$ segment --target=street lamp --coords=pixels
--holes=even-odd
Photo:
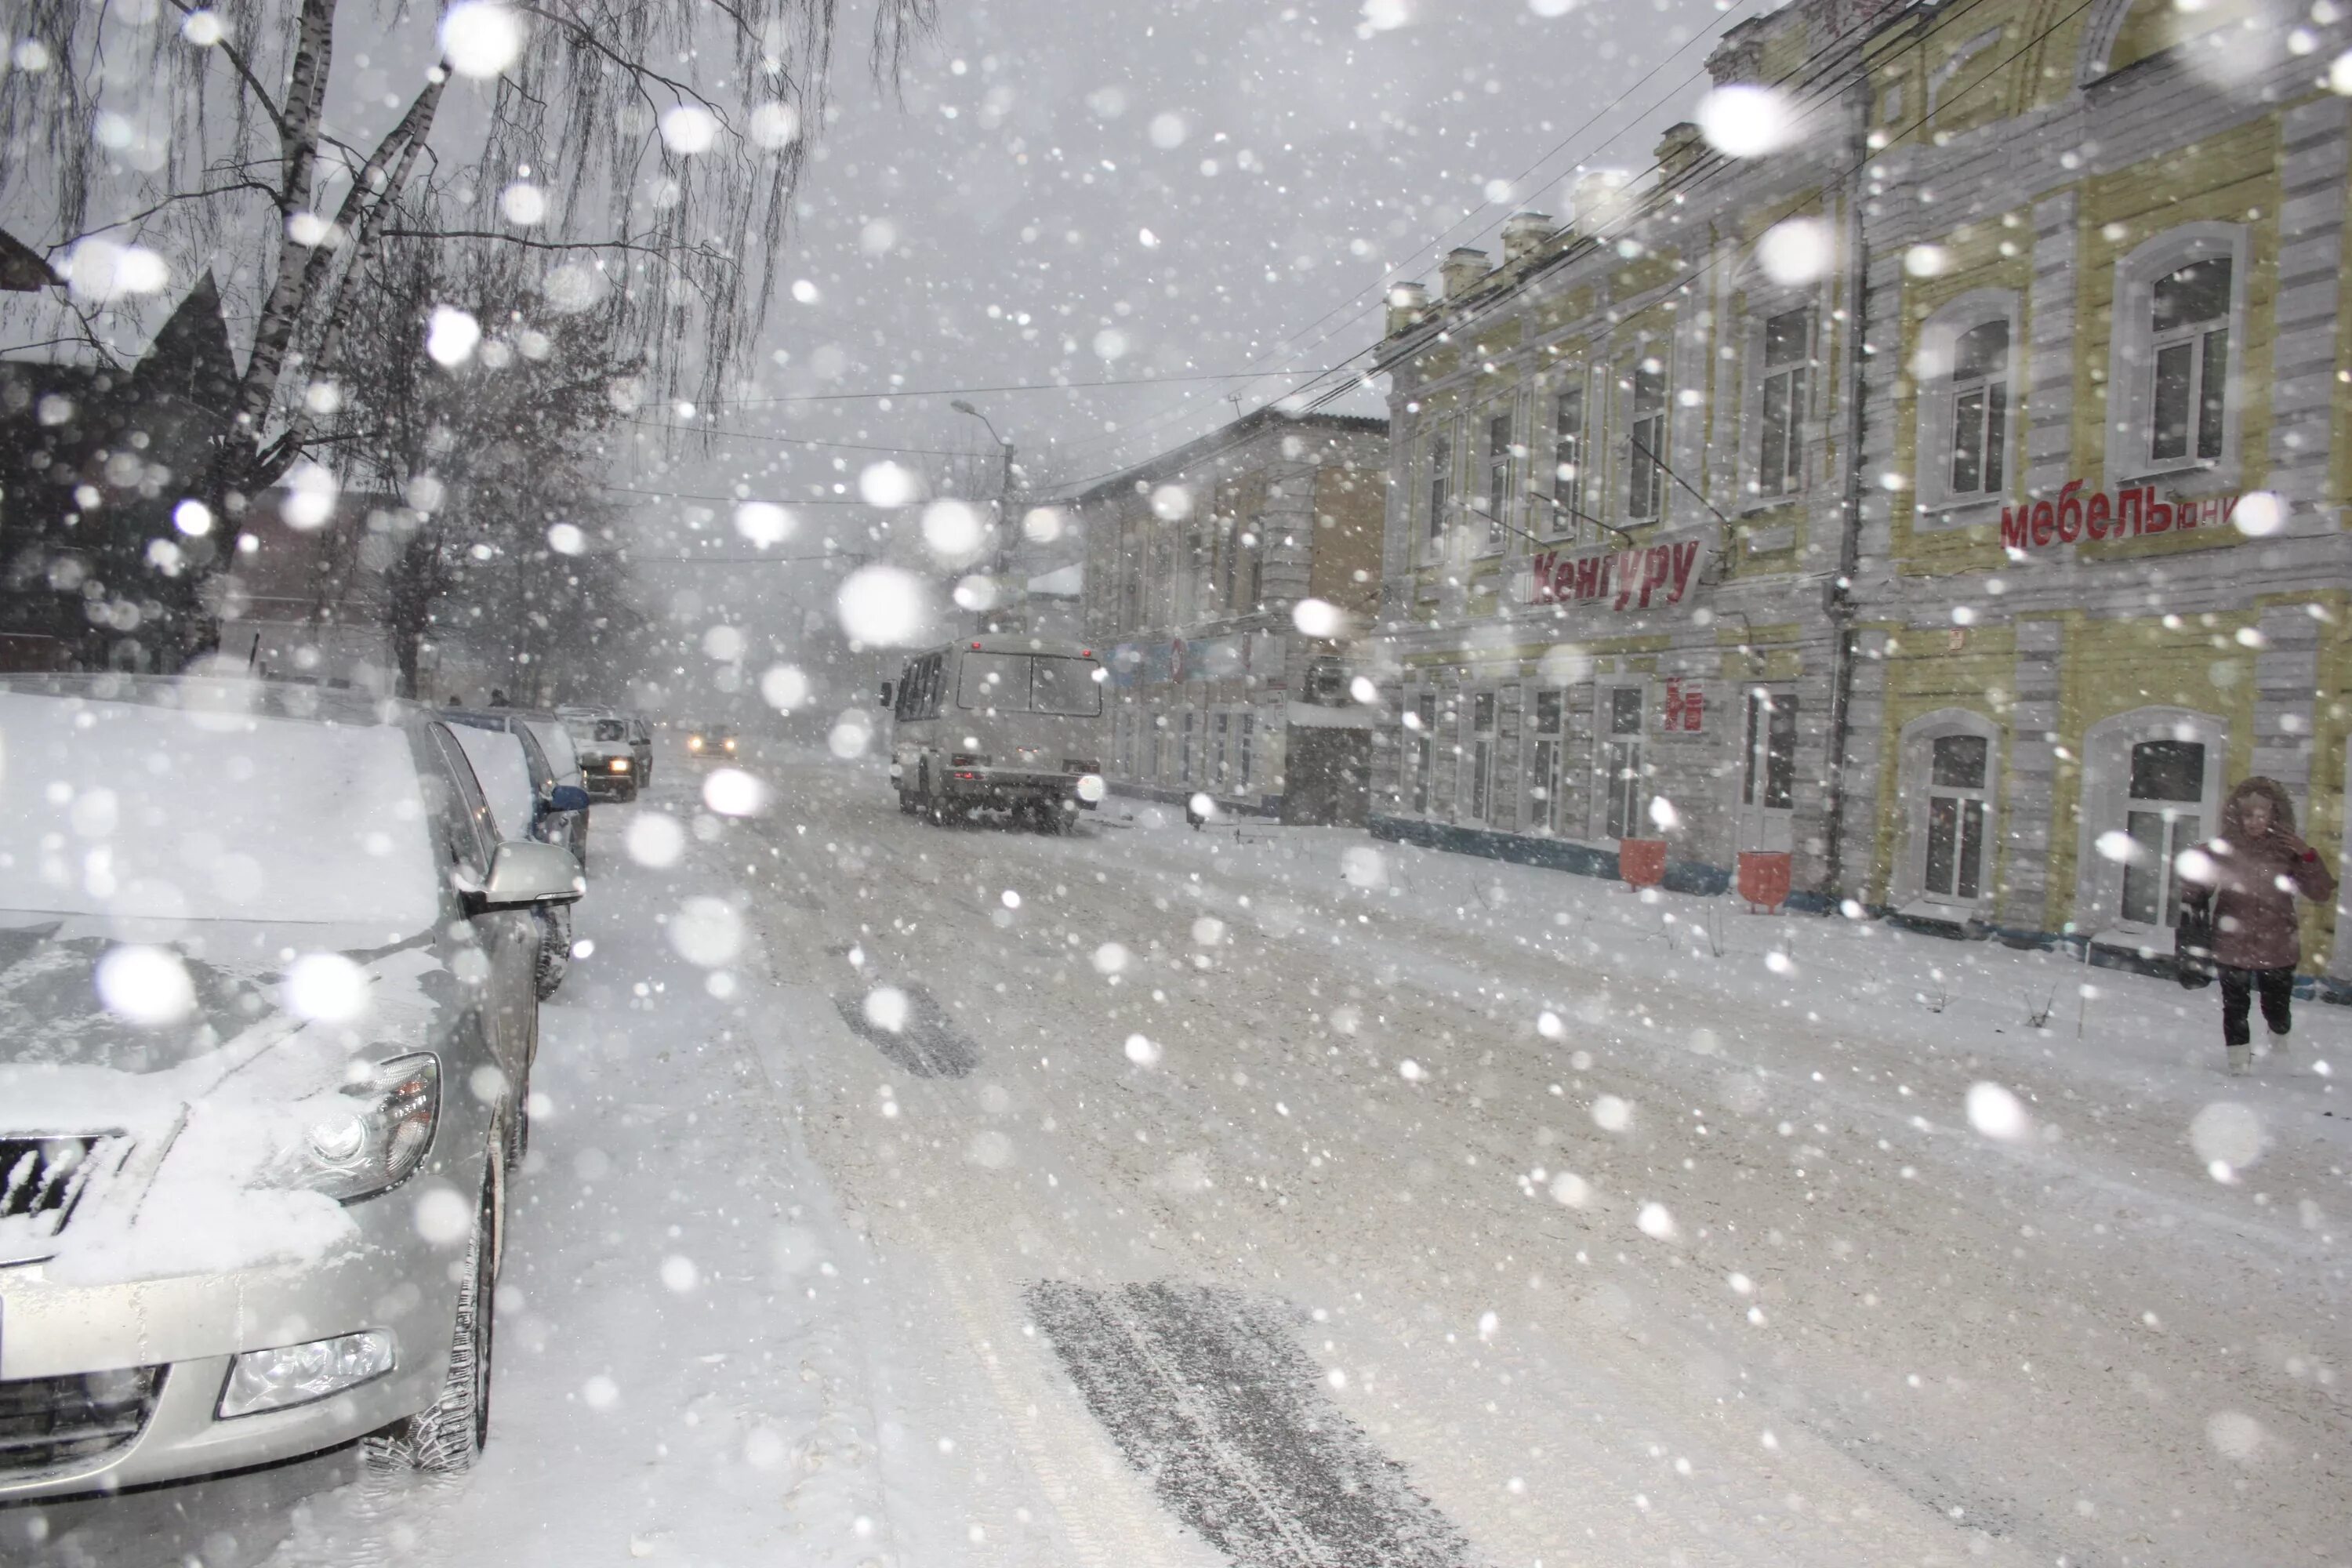
[[[979,420],[999,446],[1001,457],[1000,492],[997,500],[999,523],[992,574],[1009,597],[1009,588],[1005,587],[1010,571],[1010,537],[1013,524],[1011,499],[1013,480],[1015,447],[1003,437],[983,413],[967,400],[956,399],[950,404],[953,410]]]

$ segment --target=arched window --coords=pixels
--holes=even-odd
[[[2117,483],[2189,472],[2211,471],[2225,479],[2236,476],[2242,398],[2237,384],[2242,350],[2248,259],[2242,226],[2202,223],[2166,232],[2137,248],[2119,264],[2115,310],[2109,402],[2108,474]]]
[[[1966,918],[1993,906],[1995,887],[2000,731],[1994,721],[1965,709],[1945,709],[1912,721],[1902,731],[1898,782],[1905,810],[1906,845],[1894,891],[1897,904],[1930,906],[1920,912]]]
[[[2181,889],[2176,865],[2178,854],[2214,832],[2229,743],[2226,724],[2217,717],[2169,707],[2149,707],[2113,717],[2092,725],[2084,737],[2075,924],[2084,931],[2148,939],[2178,921]]]
[[[2017,475],[2018,414],[2021,335],[2016,294],[2004,290],[1978,290],[1945,307],[1924,324],[1913,368],[1918,391],[1918,487],[1922,510],[1929,514],[1995,502],[2009,495]]]

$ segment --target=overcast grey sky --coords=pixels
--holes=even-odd
[[[983,431],[931,388],[1029,388],[964,392],[1020,449],[1032,487],[1058,487],[1118,468],[1202,432],[1276,397],[1374,341],[1386,279],[1430,276],[1445,247],[1482,244],[1515,207],[1565,213],[1562,180],[1581,166],[1645,169],[1658,132],[1696,103],[1713,37],[1761,5],[1718,10],[1715,0],[942,0],[940,34],[909,66],[900,96],[877,86],[862,68],[863,7],[850,8],[824,146],[806,180],[787,275],[807,285],[774,302],[762,395],[772,400],[702,416],[741,437],[656,456],[661,435],[647,431],[631,486],[714,500],[624,496],[653,535],[698,505],[725,515],[739,484],[757,499],[800,504],[887,453],[790,444],[791,437],[903,448],[992,449]],[[763,579],[695,568],[648,576],[737,605]],[[853,508],[808,508],[801,533],[862,531],[870,520]],[[1067,388],[1054,384],[1147,378],[1157,384]],[[837,398],[898,387],[898,397]]]

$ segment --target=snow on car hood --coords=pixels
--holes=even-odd
[[[271,1181],[272,1162],[300,1131],[302,1102],[337,1090],[355,1067],[436,1046],[455,1004],[457,985],[429,935],[380,950],[336,945],[352,936],[322,928],[198,923],[174,942],[149,947],[113,942],[98,921],[24,920],[0,927],[0,1139],[105,1137],[91,1177],[68,1223],[53,1237],[40,1216],[0,1216],[0,1264],[44,1258],[52,1279],[111,1280],[315,1260],[357,1234],[349,1212],[328,1195]]]

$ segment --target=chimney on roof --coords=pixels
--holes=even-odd
[[[1632,214],[1633,206],[1630,175],[1622,170],[1587,170],[1578,174],[1571,189],[1573,224],[1580,235],[1604,239],[1613,234],[1615,227]]]
[[[1387,335],[1391,337],[1412,329],[1423,320],[1429,304],[1429,290],[1423,282],[1402,282],[1391,287],[1387,297]]]
[[[1671,125],[1664,133],[1656,145],[1655,155],[1662,182],[1671,182],[1682,176],[1696,164],[1706,151],[1706,141],[1698,126],[1688,121]]]
[[[1557,226],[1549,215],[1530,211],[1519,211],[1507,219],[1501,229],[1504,261],[1506,267],[1520,259],[1533,251],[1556,232]]]
[[[1466,247],[1452,248],[1440,267],[1444,298],[1448,300],[1458,299],[1487,275],[1490,269],[1488,254],[1483,250]]]

